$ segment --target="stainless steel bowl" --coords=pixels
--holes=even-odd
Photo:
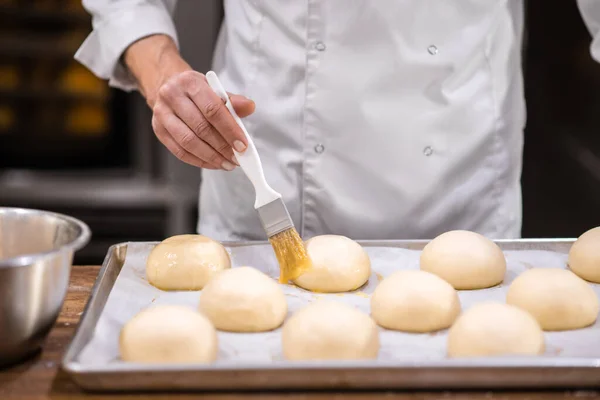
[[[57,318],[62,306],[67,291],[74,252],[87,244],[91,235],[88,226],[79,220],[63,215],[44,211],[27,209],[0,207],[0,367],[12,364],[34,353],[38,350]]]

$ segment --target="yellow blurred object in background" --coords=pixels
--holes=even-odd
[[[20,79],[19,78],[19,71],[16,65],[0,65],[0,89],[15,89],[19,84]]]
[[[108,126],[108,117],[106,112],[102,106],[89,104],[80,104],[68,110],[66,118],[66,129],[71,134],[79,136],[100,136],[106,133]]]
[[[64,2],[63,8],[69,11],[69,12],[78,13],[82,13],[86,12],[82,5],[82,1],[80,0],[68,0]]]
[[[60,78],[59,84],[59,88],[64,91],[70,93],[90,94],[105,97],[108,92],[108,87],[106,83],[95,76],[88,70],[78,64],[72,64],[66,69],[65,69]]]
[[[11,128],[15,121],[15,119],[13,111],[10,107],[2,105],[0,105],[0,134],[2,134],[2,132],[7,130]]]

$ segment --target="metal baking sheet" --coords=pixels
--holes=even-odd
[[[574,331],[545,333],[547,349],[545,355],[536,357],[501,357],[468,359],[448,359],[445,354],[447,331],[428,334],[410,334],[381,329],[381,351],[377,360],[345,362],[288,362],[281,355],[280,330],[255,334],[219,332],[219,359],[211,365],[147,365],[121,362],[118,357],[118,333],[123,324],[143,308],[158,304],[184,304],[197,308],[202,292],[164,292],[153,287],[145,280],[145,260],[155,243],[121,243],[110,248],[75,336],[63,360],[63,367],[82,388],[94,390],[160,390],[305,389],[394,388],[411,389],[562,387],[600,386],[600,321],[591,327]],[[349,303],[369,313],[369,297],[381,279],[398,269],[417,269],[420,251],[427,241],[364,241],[360,242],[370,255],[373,271],[368,283],[354,292],[341,294],[315,294],[290,285],[283,285],[291,314],[304,305],[322,298]],[[458,291],[463,310],[482,300],[504,301],[507,287],[518,274],[531,267],[566,268],[567,253],[574,239],[559,240],[536,240],[496,241],[505,252],[508,267],[504,283],[494,288],[474,291]],[[260,269],[275,279],[278,274],[277,264],[269,243],[226,243],[234,266],[250,265]],[[600,285],[592,284],[596,292],[600,297]]]

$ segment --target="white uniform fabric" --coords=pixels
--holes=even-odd
[[[522,212],[520,183],[524,126],[526,117],[521,67],[523,8],[522,0],[461,0],[447,1],[413,0],[396,1],[336,0],[225,0],[225,18],[216,50],[214,67],[228,91],[250,96],[257,104],[256,113],[245,120],[263,161],[268,182],[281,193],[298,230],[304,238],[329,233],[345,235],[355,239],[428,239],[450,229],[469,229],[494,238],[519,238]],[[135,88],[135,83],[118,58],[130,43],[148,34],[161,33],[177,37],[171,17],[176,0],[83,0],[84,4],[94,17],[94,29],[75,57],[99,76],[110,80],[112,85],[128,90]],[[253,207],[254,190],[240,168],[232,172],[204,170],[200,194],[198,231],[219,240],[250,240],[266,238]],[[578,0],[587,25],[595,37],[591,53],[600,56],[600,1]]]

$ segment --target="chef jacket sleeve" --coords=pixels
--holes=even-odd
[[[137,89],[136,81],[122,61],[121,57],[126,49],[134,42],[144,37],[154,34],[164,34],[170,36],[179,47],[175,26],[172,17],[177,0],[83,0],[83,5],[92,16],[92,22],[93,30],[75,54],[75,59],[91,70],[98,77],[109,80],[109,85],[128,91]]]
[[[591,55],[596,61],[600,62],[600,0],[578,0],[578,5],[584,21],[593,38],[591,46]]]

